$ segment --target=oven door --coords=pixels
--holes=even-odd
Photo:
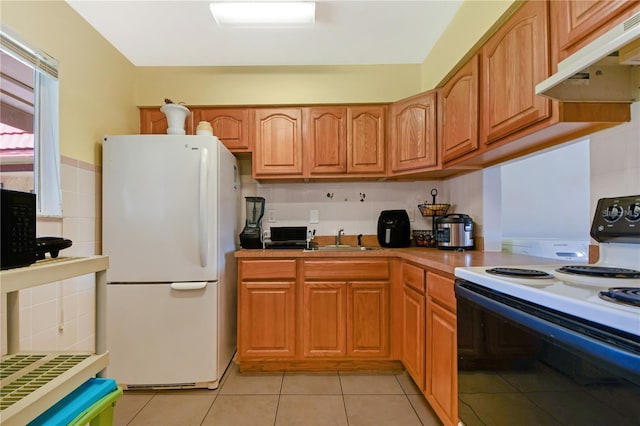
[[[468,425],[566,425],[638,424],[640,416],[640,343],[638,337],[599,326],[538,305],[497,292],[458,278],[455,285],[458,323],[458,368],[459,416],[462,423]]]

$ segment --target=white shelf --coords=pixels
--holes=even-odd
[[[92,257],[70,257],[48,258],[37,262],[27,267],[4,270],[0,272],[0,288],[2,294],[24,289],[83,275],[108,269],[109,264],[107,256],[96,256]]]
[[[95,256],[86,258],[74,257],[63,257],[39,261],[28,267],[12,269],[0,272],[0,288],[2,294],[7,294],[7,316],[8,354],[2,357],[0,369],[0,422],[3,426],[23,425],[34,419],[87,380],[100,374],[107,366],[109,356],[104,344],[104,316],[106,276],[105,272],[108,267],[108,256]],[[19,290],[83,275],[95,273],[96,277],[96,353],[48,351],[26,352],[19,351]]]

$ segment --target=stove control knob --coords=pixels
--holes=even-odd
[[[640,221],[640,203],[635,203],[630,205],[628,210],[626,214],[626,219],[632,222],[635,222]]]
[[[615,205],[607,208],[604,213],[604,217],[605,221],[610,222],[615,222],[621,218],[624,214],[624,210],[621,206]]]

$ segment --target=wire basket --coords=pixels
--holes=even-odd
[[[440,216],[445,215],[450,207],[450,204],[419,204],[418,207],[423,217],[427,217]]]

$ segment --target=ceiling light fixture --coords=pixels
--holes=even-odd
[[[213,2],[209,5],[215,20],[219,24],[258,25],[287,24],[313,24],[315,21],[315,2],[311,1],[286,1],[272,2],[262,1],[258,2],[250,1],[223,1],[219,2]]]

